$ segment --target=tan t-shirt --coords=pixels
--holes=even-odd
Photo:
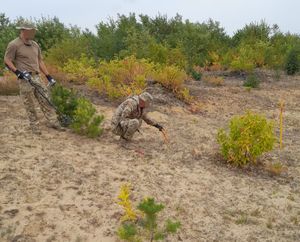
[[[40,72],[39,65],[39,61],[42,60],[41,50],[38,44],[34,41],[30,41],[30,45],[25,44],[20,37],[19,37],[9,43],[5,53],[5,58],[6,58],[12,61],[16,68],[21,71],[36,72]]]

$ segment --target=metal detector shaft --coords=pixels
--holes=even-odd
[[[27,78],[29,79],[25,79],[31,84],[29,85],[32,85],[39,94],[46,100],[48,104],[58,112],[58,110],[54,104],[47,98],[49,97],[46,97],[44,93],[40,91],[41,86],[40,86],[37,84],[33,82],[31,78]]]

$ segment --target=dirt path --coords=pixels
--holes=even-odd
[[[200,114],[192,114],[182,107],[165,105],[157,106],[150,115],[167,127],[171,143],[168,145],[164,144],[161,134],[151,127],[143,126],[142,135],[137,134],[129,151],[120,147],[116,138],[106,129],[102,137],[96,141],[78,136],[69,132],[59,132],[44,127],[42,136],[33,136],[29,130],[25,112],[19,98],[15,96],[0,96],[0,241],[94,241],[101,242],[118,241],[115,234],[121,210],[115,202],[121,184],[128,182],[132,183],[134,199],[139,200],[146,196],[152,196],[166,205],[163,216],[176,216],[182,223],[182,228],[178,236],[172,237],[169,241],[197,242],[202,241],[300,241],[300,105],[300,80],[287,84],[283,82],[273,83],[263,83],[261,89],[249,92],[229,80],[224,87],[214,87],[202,86],[194,82],[188,85],[197,96],[204,107]],[[215,138],[218,128],[223,127],[232,115],[241,113],[249,108],[265,113],[270,118],[278,118],[278,101],[281,97],[286,101],[285,126],[285,150],[280,153],[276,150],[264,156],[264,160],[275,162],[280,160],[288,167],[288,171],[280,176],[272,177],[266,172],[234,169],[223,164],[216,154],[218,148]],[[97,109],[106,116],[106,128],[114,108],[98,105]]]

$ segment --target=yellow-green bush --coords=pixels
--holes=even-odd
[[[268,121],[264,116],[249,111],[245,115],[237,116],[233,117],[230,122],[229,127],[229,132],[227,132],[223,129],[218,130],[217,140],[221,147],[221,152],[225,159],[230,163],[240,166],[245,165],[249,163],[255,163],[258,157],[265,152],[272,150],[276,141],[274,130],[274,124],[272,121]]]
[[[93,58],[89,58],[85,55],[83,53],[79,59],[69,59],[64,66],[63,65],[62,71],[68,74],[68,79],[78,83],[83,83],[87,81],[87,80],[96,76],[97,75],[96,64],[95,60]]]
[[[84,38],[79,38],[75,37],[77,38],[67,38],[58,43],[46,51],[46,59],[48,63],[61,66],[68,62],[69,59],[79,59],[83,52],[84,53],[89,53],[87,40]]]
[[[184,82],[187,78],[187,76],[186,72],[182,70],[175,66],[158,66],[156,71],[154,73],[154,79],[166,88],[176,93],[180,91],[183,87]]]
[[[185,71],[181,69],[176,66],[165,66],[157,65],[154,72],[153,73],[153,79],[155,80],[163,86],[173,92],[176,96],[178,98],[187,103],[191,103],[193,99],[190,95],[189,91],[190,90],[184,87],[184,83],[185,81],[188,77]]]
[[[146,86],[146,80],[150,78],[153,68],[153,64],[144,59],[138,60],[133,55],[122,60],[113,60],[109,62],[105,61],[101,61],[97,69],[97,77],[90,78],[88,83],[90,87],[96,89],[100,93],[107,94],[109,98],[113,99],[141,93]]]
[[[176,66],[179,68],[184,70],[187,69],[187,61],[186,57],[183,52],[180,48],[173,48],[175,49],[171,49],[168,51],[167,60],[167,65],[171,65]]]
[[[185,71],[179,67],[174,65],[165,65],[155,64],[145,59],[138,59],[134,56],[130,56],[123,59],[117,59],[109,61],[102,61],[97,64],[94,60],[83,55],[78,59],[69,59],[63,67],[62,70],[68,74],[68,79],[80,83],[87,82],[90,88],[97,90],[101,94],[107,95],[111,99],[115,99],[132,95],[140,94],[145,88],[148,80],[154,79],[163,86],[176,94],[176,96],[186,102],[191,102],[191,97],[189,94],[189,90],[183,87],[184,82],[187,78],[187,75]]]
[[[253,44],[241,44],[237,50],[234,56],[230,66],[234,71],[246,71],[251,72],[255,67],[260,68],[265,66],[266,64],[266,60],[269,47],[267,43],[260,41],[258,41]]]
[[[246,47],[240,47],[237,54],[235,54],[232,61],[230,65],[230,69],[231,69],[234,71],[246,71],[251,72],[253,71],[255,67],[255,63],[253,61],[253,54],[250,48]]]

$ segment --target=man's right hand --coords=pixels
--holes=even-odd
[[[26,80],[30,80],[32,78],[30,74],[26,71],[20,72],[22,71],[16,70],[15,73],[18,78],[19,79]]]
[[[155,128],[159,129],[159,131],[163,131],[164,130],[163,126],[160,125],[160,124],[156,124],[152,126],[157,127]]]

